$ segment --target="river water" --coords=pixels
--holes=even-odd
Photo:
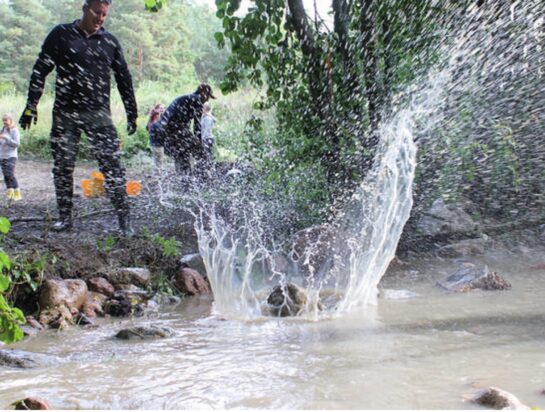
[[[54,359],[50,365],[26,370],[0,368],[0,407],[7,408],[12,401],[28,396],[44,397],[54,408],[115,409],[218,409],[243,408],[342,409],[471,409],[478,408],[463,399],[478,388],[496,386],[513,393],[524,403],[532,407],[545,408],[545,334],[544,272],[528,270],[530,264],[539,262],[543,252],[520,256],[506,254],[488,255],[484,262],[512,282],[513,290],[498,292],[474,291],[462,294],[444,293],[434,283],[453,272],[459,264],[453,261],[421,260],[410,262],[404,276],[388,276],[380,283],[381,295],[376,306],[370,306],[365,311],[317,321],[294,319],[259,319],[247,322],[223,319],[213,314],[210,298],[188,298],[176,307],[164,307],[157,315],[146,318],[100,320],[96,329],[74,328],[61,332],[49,331],[9,347],[46,354]],[[151,323],[175,328],[175,337],[160,340],[128,342],[111,338],[122,327]],[[407,291],[417,295],[408,299]]]

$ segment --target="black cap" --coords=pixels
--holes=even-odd
[[[199,85],[196,91],[196,93],[201,94],[205,94],[211,98],[213,99],[217,99],[216,98],[213,94],[211,86],[205,83]]]

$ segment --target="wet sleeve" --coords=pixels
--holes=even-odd
[[[138,117],[137,106],[132,81],[132,77],[129,70],[120,45],[116,38],[116,44],[115,53],[112,65],[117,86],[123,102],[126,112],[128,120],[134,120]]]
[[[43,93],[45,85],[45,81],[48,74],[54,69],[58,55],[58,50],[61,28],[55,27],[46,38],[42,46],[41,51],[33,67],[30,81],[27,102],[28,105],[35,108],[37,105]]]

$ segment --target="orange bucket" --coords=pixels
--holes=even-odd
[[[93,196],[92,187],[92,183],[91,179],[82,179],[81,182],[81,186],[83,193],[84,197],[85,197],[89,198]]]
[[[105,179],[104,175],[100,172],[98,171],[94,171],[91,173],[92,183],[92,192],[93,196],[101,196],[105,195],[104,181]]]
[[[142,186],[140,181],[127,181],[126,186],[126,191],[129,196],[136,196],[140,195]]]

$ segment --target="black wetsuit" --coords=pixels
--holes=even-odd
[[[196,159],[201,159],[203,148],[201,142],[201,120],[203,108],[203,103],[198,93],[191,94],[177,97],[168,107],[161,117],[160,122],[161,132],[163,139],[163,144],[166,154],[174,158],[177,172],[184,172],[190,169],[189,159],[192,153]],[[190,129],[190,123],[193,119],[193,134]]]
[[[102,28],[90,37],[80,28],[78,20],[70,24],[62,24],[55,27],[46,38],[31,75],[28,98],[28,104],[35,107],[43,92],[46,77],[56,66],[57,74],[51,136],[51,147],[54,160],[53,174],[60,217],[71,217],[73,189],[73,174],[81,133],[84,132],[88,137],[99,165],[99,169],[105,176],[106,189],[112,203],[119,214],[128,213],[129,208],[125,187],[125,172],[120,160],[121,154],[118,135],[112,122],[110,106],[111,72],[113,70],[129,121],[137,119],[137,107],[130,74],[119,43],[115,36]]]

